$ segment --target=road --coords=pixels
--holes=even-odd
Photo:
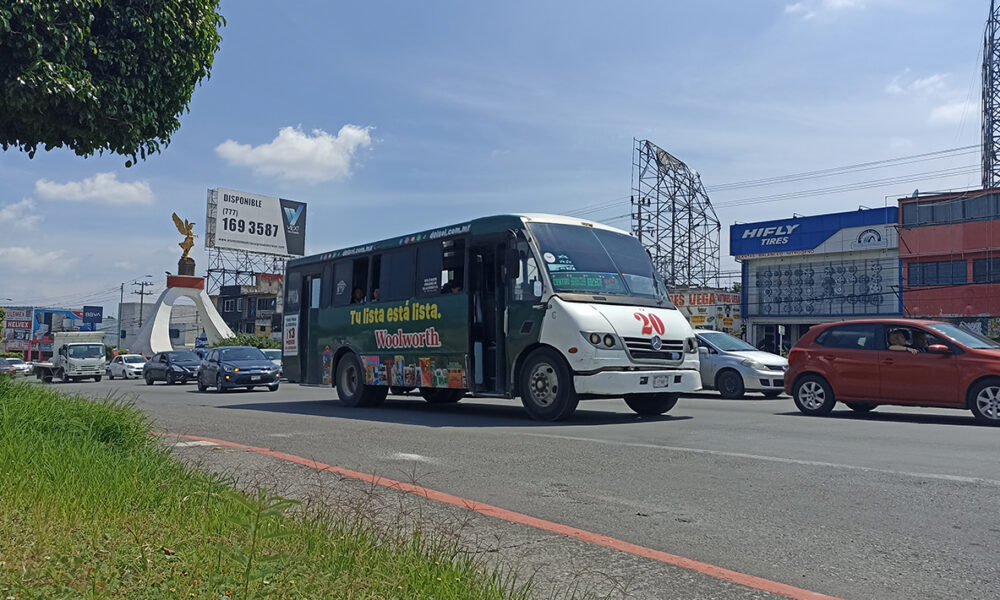
[[[517,401],[468,399],[451,406],[430,405],[415,397],[391,397],[382,408],[350,409],[335,403],[333,390],[283,383],[279,392],[198,393],[193,385],[149,387],[137,380],[58,385],[60,389],[102,398],[112,391],[138,395],[137,404],[152,416],[162,431],[210,437],[274,449],[350,469],[400,480],[755,576],[842,598],[997,598],[1000,573],[1000,429],[974,425],[969,412],[883,407],[864,417],[840,407],[828,418],[801,417],[789,398],[724,400],[710,393],[682,399],[667,417],[640,419],[617,400],[584,401],[572,421],[555,424],[531,422]],[[651,597],[733,597],[724,591]]]

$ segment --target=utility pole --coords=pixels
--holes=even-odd
[[[990,12],[986,25],[984,37],[982,75],[982,183],[984,190],[1000,186],[1000,122],[1000,10],[995,1],[990,1]]]
[[[122,345],[124,326],[122,317],[122,313],[124,297],[124,282],[122,282],[120,289],[120,298],[117,322],[117,330],[118,328],[116,346],[120,351]]]
[[[139,323],[139,327],[142,327],[144,296],[148,295],[152,295],[152,291],[146,293],[145,288],[148,286],[152,286],[153,282],[141,281],[134,281],[132,284],[140,286],[140,291],[133,291],[132,294],[140,296]]]

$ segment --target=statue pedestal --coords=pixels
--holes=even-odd
[[[195,276],[195,260],[189,257],[179,259],[178,264],[178,275],[183,276]]]

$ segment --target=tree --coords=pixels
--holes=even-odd
[[[65,145],[81,157],[107,151],[131,157],[126,166],[166,147],[180,124],[178,116],[187,109],[196,85],[208,75],[221,41],[219,30],[225,21],[217,11],[219,0],[19,0],[0,3],[0,142],[5,150],[13,146],[34,155],[39,144],[47,150]]]
[[[263,336],[246,333],[236,333],[235,337],[223,338],[214,343],[212,347],[231,346],[251,346],[263,349],[276,349],[282,347],[279,341],[267,336]]]
[[[5,308],[1,307],[0,308],[0,323],[2,323],[5,319]]]

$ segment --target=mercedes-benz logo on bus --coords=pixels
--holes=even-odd
[[[662,347],[662,339],[658,336],[653,336],[651,339],[651,346],[654,351],[659,351]]]

